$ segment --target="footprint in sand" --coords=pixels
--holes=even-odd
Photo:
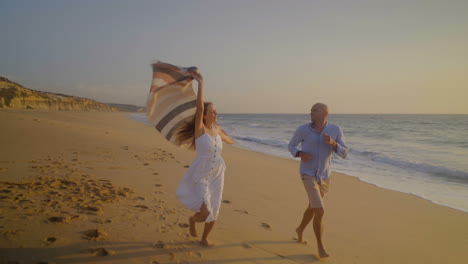
[[[10,230],[4,231],[2,232],[3,236],[7,239],[11,239],[12,237],[17,235],[18,233],[23,232],[26,230],[16,229],[18,230]]]
[[[253,248],[252,247],[252,246],[246,243],[243,243],[242,246],[243,247],[247,249]]]
[[[99,219],[95,219],[91,221],[99,224],[103,224],[112,223],[112,220],[108,219],[108,220]]]
[[[222,202],[226,204],[230,204],[233,203],[229,200],[223,200]]]
[[[101,257],[108,256],[114,253],[113,251],[105,249],[106,248],[93,248],[95,249],[90,249],[89,252],[95,256]]]
[[[271,226],[269,224],[265,223],[261,223],[261,226],[267,230],[271,230]]]
[[[182,167],[187,168],[191,167],[189,166],[191,165],[185,165]]]
[[[122,149],[125,150],[129,150],[129,147],[127,146],[123,146]]]
[[[149,208],[147,206],[143,205],[136,205],[135,207],[145,210],[148,210]]]
[[[0,182],[0,203],[5,204],[1,210],[1,214],[17,211],[20,207],[25,213],[17,215],[21,218],[29,219],[29,217],[35,215],[40,217],[39,221],[49,224],[66,224],[72,221],[80,219],[82,220],[82,216],[73,216],[73,213],[82,213],[86,219],[85,213],[94,215],[103,213],[104,204],[114,202],[124,197],[130,198],[134,192],[127,188],[122,188],[115,186],[108,180],[93,179],[92,175],[77,173],[73,173],[74,167],[58,158],[48,158],[32,161],[30,165],[37,166],[37,170],[42,174],[33,179],[13,183],[9,182]],[[51,175],[51,171],[57,171],[61,174]],[[13,219],[7,221],[10,223]],[[79,198],[86,197],[86,199]]]
[[[48,220],[48,222],[55,223],[69,223],[71,219],[68,217],[64,217],[52,216],[54,217],[50,217],[46,220]]]
[[[165,248],[166,246],[164,242],[163,241],[159,241],[155,243],[154,242],[153,247],[160,248]]]
[[[55,241],[56,243],[57,238],[53,237],[49,237],[45,239],[44,238],[43,245],[47,246],[53,244]]]
[[[155,184],[155,187],[162,187],[162,184]]]
[[[249,214],[248,211],[242,210],[241,210],[235,209],[237,210],[233,210],[239,213],[245,214]]]
[[[88,230],[84,232],[83,233],[83,238],[89,240],[97,241],[104,240],[107,235],[105,232],[97,229],[90,229],[92,230]]]
[[[88,206],[83,206],[81,207],[81,211],[87,214],[99,215],[104,213],[101,207],[90,205],[86,205]]]
[[[5,189],[1,190],[0,189],[0,193],[11,193],[11,190]]]
[[[152,174],[154,175],[158,175],[160,174],[156,172],[154,173]]]

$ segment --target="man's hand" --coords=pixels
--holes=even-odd
[[[337,144],[335,140],[332,137],[325,133],[323,133],[323,136],[324,142],[330,145],[335,149],[336,149],[336,144]]]
[[[313,158],[313,155],[309,153],[305,152],[301,152],[299,155],[299,158],[300,156],[302,162],[307,162]]]

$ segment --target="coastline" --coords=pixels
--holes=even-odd
[[[425,200],[437,205],[438,205],[459,211],[464,213],[468,213],[468,211],[463,210],[463,209],[448,205],[441,202],[436,201],[419,194],[414,193],[410,193],[393,188],[393,189],[385,186],[381,184],[373,183],[373,182],[362,179],[358,176],[353,175],[343,172],[338,171],[332,168],[332,173],[333,175],[338,174],[345,175],[343,176],[355,178],[361,182],[367,184],[389,191],[392,191],[404,194],[413,196],[417,198]],[[240,146],[234,146],[232,147],[236,148],[265,155],[269,156],[283,159],[288,160],[298,161],[292,158],[289,158],[281,156],[267,154],[260,151],[255,150]]]
[[[415,195],[441,205],[467,212],[468,175],[465,163],[462,159],[464,151],[463,135],[461,127],[456,126],[456,122],[463,122],[468,116],[461,118],[454,118],[449,115],[433,116],[409,115],[412,117],[391,117],[383,115],[353,115],[352,119],[345,115],[334,114],[330,118],[330,122],[340,125],[345,130],[346,142],[351,151],[348,159],[333,158],[333,171],[356,177],[365,182],[370,183],[382,188]],[[238,114],[234,115],[222,115],[220,123],[227,132],[237,140],[235,146],[271,155],[293,159],[287,149],[287,145],[295,127],[303,124],[307,118],[302,114],[285,115],[281,114]],[[451,138],[446,142],[437,137],[437,126],[440,122],[449,125],[455,125]],[[395,131],[387,134],[388,126],[392,127]],[[361,126],[368,127],[369,132],[363,131]],[[409,140],[415,143],[403,143]]]
[[[195,239],[189,238],[185,220],[192,213],[178,202],[175,196],[175,189],[186,168],[195,157],[194,153],[171,145],[158,135],[151,126],[129,119],[129,113],[72,112],[26,110],[1,110],[0,114],[1,130],[0,176],[3,182],[35,181],[40,177],[54,177],[74,182],[79,186],[90,181],[96,185],[84,191],[99,196],[111,186],[113,190],[130,189],[124,196],[111,197],[105,201],[73,204],[72,208],[66,203],[67,193],[50,197],[49,203],[42,200],[51,189],[41,189],[41,195],[27,201],[1,199],[1,219],[0,260],[25,262],[52,261],[59,263],[149,263],[156,260],[160,263],[262,263],[313,263],[318,261],[312,230],[309,226],[304,235],[309,244],[303,245],[294,241],[294,230],[305,208],[307,199],[298,175],[297,161],[225,145],[223,156],[227,166],[223,203],[212,237],[217,246],[207,249],[200,246]],[[330,191],[325,200],[326,207],[324,242],[332,256],[327,263],[463,263],[468,256],[466,249],[468,245],[468,213],[436,204],[413,195],[384,189],[354,177],[334,172]],[[83,232],[96,228],[106,234],[99,238],[83,239]],[[69,217],[67,222],[51,223],[48,219],[53,216]],[[78,209],[92,204],[99,207],[100,211],[88,212]],[[96,248],[108,251],[108,256],[100,257]],[[7,196],[22,192],[16,189]],[[54,242],[46,241],[50,237],[56,237]],[[56,200],[58,205],[50,206]]]

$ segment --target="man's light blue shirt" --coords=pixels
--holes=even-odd
[[[293,136],[288,146],[290,152],[295,158],[298,151],[297,146],[301,143],[301,151],[309,153],[313,155],[312,159],[307,162],[300,162],[300,174],[307,176],[315,176],[319,181],[324,180],[328,180],[331,174],[331,159],[334,152],[339,156],[343,158],[346,158],[348,154],[348,149],[344,142],[344,136],[340,127],[336,125],[327,122],[323,128],[322,133],[318,133],[315,129],[312,128],[312,123],[299,126]],[[336,152],[332,146],[324,142],[323,133],[327,134],[336,141],[337,145]]]

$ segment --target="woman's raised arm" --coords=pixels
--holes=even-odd
[[[197,72],[192,72],[192,75],[194,79],[198,81],[198,85],[197,100],[195,118],[195,138],[197,138],[203,134],[204,132],[203,118],[204,108],[204,104],[203,89],[204,83],[202,75]]]

